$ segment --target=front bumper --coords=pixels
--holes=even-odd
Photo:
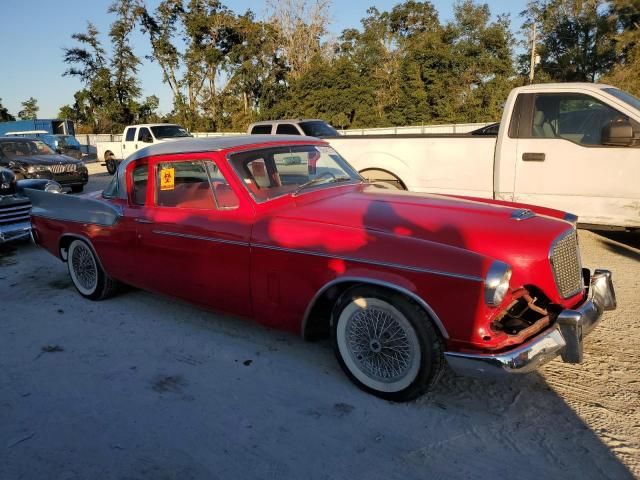
[[[10,241],[28,237],[31,231],[31,225],[30,221],[24,221],[8,224],[0,225],[0,244]]]
[[[560,355],[563,361],[569,363],[580,363],[583,358],[583,339],[597,324],[605,311],[615,309],[617,305],[611,272],[606,270],[595,270],[588,283],[588,290],[586,300],[574,309],[565,309],[558,316],[555,324],[535,337],[511,350],[498,354],[470,354],[454,352],[444,352],[451,369],[466,375],[498,375],[518,373],[528,373]],[[586,270],[586,276],[591,274]]]

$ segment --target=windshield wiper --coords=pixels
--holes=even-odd
[[[321,176],[317,178],[310,180],[302,184],[295,189],[292,196],[296,196],[299,192],[311,186],[323,183],[334,183],[348,181],[353,180],[349,177],[337,177],[329,178]]]

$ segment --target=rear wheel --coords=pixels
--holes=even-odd
[[[112,152],[107,152],[105,155],[105,161],[107,170],[109,174],[113,175],[116,173],[117,167],[117,163],[115,157]]]
[[[67,259],[68,268],[71,279],[74,285],[80,294],[86,298],[93,300],[101,300],[111,297],[116,291],[118,286],[117,282],[106,274],[93,251],[85,241],[78,239],[74,239],[69,246]]]
[[[443,344],[430,319],[420,307],[401,294],[378,287],[361,286],[350,289],[340,297],[334,308],[333,315],[334,348],[339,362],[344,371],[358,387],[381,398],[394,401],[409,401],[421,395],[437,382],[444,368]]]
[[[376,169],[367,169],[359,172],[361,176],[365,178],[367,181],[377,183],[393,189],[403,190],[407,190],[403,182],[396,176],[388,171]]]

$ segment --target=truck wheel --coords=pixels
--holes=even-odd
[[[360,172],[359,171],[360,175],[364,177],[367,181],[376,183],[380,183],[391,188],[401,190],[407,190],[407,189],[403,182],[396,176],[392,173],[384,170],[376,169],[367,169]]]
[[[346,374],[358,387],[381,398],[400,402],[412,400],[424,393],[439,380],[445,365],[442,341],[425,311],[401,294],[378,287],[368,286],[359,286],[346,291],[337,301],[332,314],[334,348],[339,363]]]
[[[105,155],[105,159],[107,170],[109,174],[113,175],[116,173],[117,169],[117,163],[115,159],[115,157],[112,152],[107,152]]]
[[[86,298],[93,300],[102,300],[110,297],[116,292],[118,283],[106,274],[93,251],[85,241],[78,239],[74,239],[69,246],[67,258],[68,269],[71,279],[74,285],[80,294]]]

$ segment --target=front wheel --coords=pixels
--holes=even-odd
[[[96,256],[90,246],[84,240],[76,239],[69,244],[67,259],[68,268],[71,279],[74,285],[80,294],[86,298],[93,300],[102,300],[111,296],[116,292],[118,284],[115,280],[108,276],[101,266]]]
[[[350,289],[341,296],[334,307],[333,318],[334,347],[339,363],[347,375],[360,388],[379,397],[394,401],[409,401],[421,395],[437,382],[445,366],[442,341],[425,311],[401,294],[377,287],[362,286]]]
[[[117,163],[113,154],[107,154],[105,157],[105,161],[107,170],[110,175],[114,175],[116,173],[117,169]]]
[[[71,188],[72,193],[82,193],[84,189],[84,185],[72,185]]]

